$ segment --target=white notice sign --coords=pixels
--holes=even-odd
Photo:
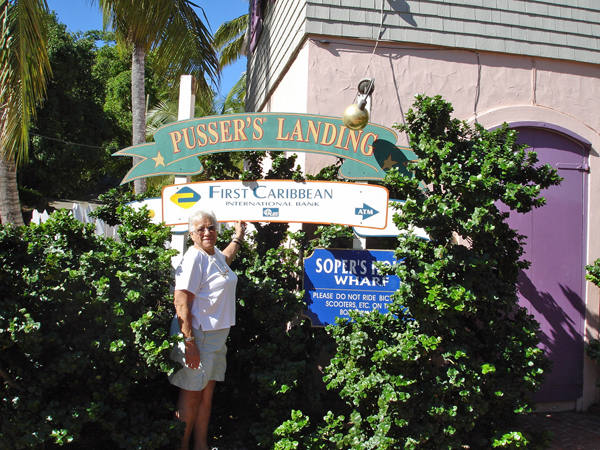
[[[239,220],[247,222],[286,222],[336,224],[382,229],[387,225],[389,192],[381,186],[343,182],[276,180],[243,181],[226,180],[173,185],[164,187],[162,194],[163,219],[167,225],[187,224],[189,215],[198,210],[213,211],[220,222],[233,222]]]

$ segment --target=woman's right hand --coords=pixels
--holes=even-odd
[[[174,304],[177,316],[179,322],[180,330],[184,337],[190,339],[184,342],[185,350],[185,363],[186,367],[193,369],[199,368],[200,360],[200,352],[193,338],[193,332],[192,327],[193,319],[191,309],[195,295],[186,290],[175,290],[174,295]]]
[[[194,341],[185,342],[185,362],[187,367],[193,369],[198,369],[200,362],[200,354],[199,350]]]

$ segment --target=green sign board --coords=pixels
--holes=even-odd
[[[136,179],[162,175],[175,175],[186,176],[200,173],[203,169],[198,157],[212,153],[246,151],[276,151],[307,152],[345,158],[340,173],[344,178],[354,180],[372,180],[383,179],[387,170],[396,167],[408,174],[404,163],[417,158],[409,148],[396,146],[397,137],[394,131],[386,127],[370,124],[360,131],[351,130],[344,126],[340,118],[301,114],[281,113],[248,113],[244,114],[210,116],[180,121],[161,127],[154,135],[155,142],[130,147],[116,152],[113,156],[128,156],[141,158],[141,162],[132,168],[121,183],[126,183]]]

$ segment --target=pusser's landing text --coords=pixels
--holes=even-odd
[[[339,170],[340,176],[350,180],[374,180],[383,179],[389,169],[395,168],[409,175],[406,162],[415,160],[416,156],[410,148],[396,146],[397,136],[393,130],[380,125],[368,123],[363,130],[351,130],[344,125],[341,118],[302,114],[261,112],[257,113],[244,113],[221,116],[210,116],[179,121],[162,126],[154,133],[154,142],[141,144],[120,150],[113,155],[141,158],[139,163],[135,164],[124,178],[123,183],[145,177],[171,174],[178,175],[191,175],[203,172],[202,163],[198,156],[224,152],[271,151],[305,152],[338,157],[344,160]]]
[[[173,154],[177,154],[183,151],[197,152],[204,148],[207,153],[212,145],[222,147],[228,143],[237,144],[249,141],[261,141],[265,135],[265,126],[268,120],[277,120],[277,130],[275,142],[286,143],[292,142],[330,147],[354,153],[358,153],[368,157],[373,155],[373,144],[379,137],[376,133],[350,130],[343,125],[308,119],[281,117],[254,117],[226,119],[199,124],[169,132]],[[282,145],[287,148],[288,144]]]

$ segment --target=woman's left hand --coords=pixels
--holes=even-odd
[[[246,223],[239,220],[238,220],[235,225],[235,238],[242,240],[244,239],[246,227]]]

